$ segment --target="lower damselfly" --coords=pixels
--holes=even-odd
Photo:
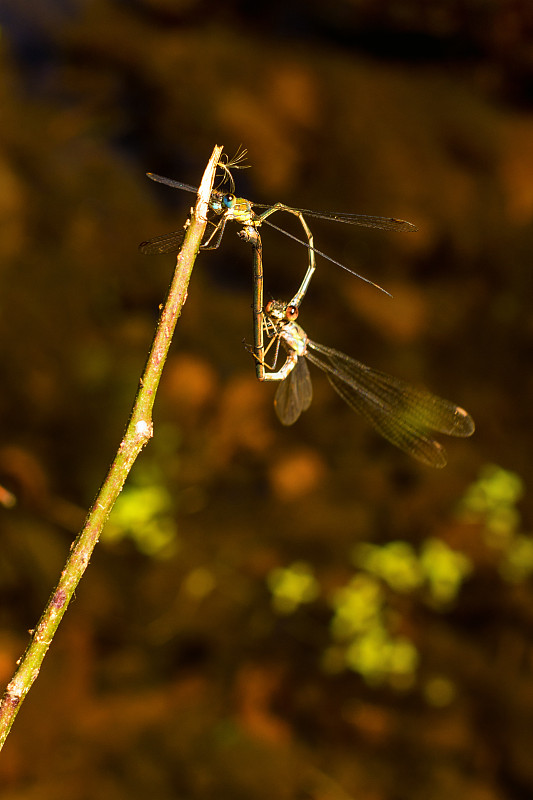
[[[297,321],[299,307],[278,301],[270,301],[264,309],[263,322],[264,333],[269,342],[265,350],[265,356],[273,350],[273,364],[268,366],[263,357],[258,376],[261,381],[280,381],[275,397],[275,412],[284,425],[292,425],[312,402],[312,385],[306,359],[323,371],[334,389],[353,410],[362,414],[383,437],[411,456],[432,467],[443,468],[448,461],[443,447],[434,437],[435,432],[457,437],[469,437],[475,430],[474,420],[464,409],[425,390],[413,387],[402,380],[371,368],[334,349],[311,341]],[[276,365],[281,344],[286,354],[285,363],[276,371]]]
[[[201,250],[218,249],[228,221],[235,221],[241,225],[258,228],[263,224],[271,227],[306,247],[309,253],[309,262],[306,274],[295,299],[297,306],[302,301],[316,267],[314,255],[319,255],[387,294],[390,294],[369,279],[362,276],[314,247],[313,237],[305,218],[310,217],[388,231],[412,232],[418,229],[411,223],[395,218],[335,212],[318,212],[306,209],[292,207],[282,203],[271,205],[260,204],[217,190],[212,190],[209,206],[213,217],[209,221],[213,229],[201,245]],[[177,252],[181,247],[185,234],[185,228],[155,237],[138,245],[140,252],[147,255]],[[298,238],[266,219],[278,211],[284,211],[298,218],[303,228],[307,241]],[[157,182],[192,193],[198,192],[196,187],[148,172],[147,177]],[[259,214],[253,209],[263,209]]]

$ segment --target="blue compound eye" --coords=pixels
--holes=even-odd
[[[232,194],[226,194],[222,199],[222,203],[227,209],[231,209],[235,204],[235,200],[236,200],[235,196]]]

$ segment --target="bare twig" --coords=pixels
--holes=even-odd
[[[50,598],[14,675],[6,689],[0,707],[0,748],[2,747],[20,707],[38,674],[45,655],[73,594],[87,566],[100,534],[136,458],[153,433],[152,410],[159,381],[178,317],[185,302],[190,275],[205,231],[208,205],[217,166],[223,149],[216,146],[204,174],[198,193],[198,201],[182,248],[178,256],[176,268],[167,299],[161,313],[153,343],[144,371],[127,428],[114,460],[87,517],[85,524],[74,543],[58,583]]]

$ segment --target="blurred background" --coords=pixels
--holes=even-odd
[[[398,234],[313,222],[316,246],[392,292],[393,301],[322,258],[299,317],[310,337],[466,407],[477,423],[473,439],[447,441],[448,467],[433,472],[385,442],[347,407],[313,366],[314,404],[292,428],[282,428],[273,412],[274,385],[259,384],[242,340],[251,338],[251,253],[230,223],[219,251],[200,253],[155,406],[155,434],[132,473],[1,756],[2,798],[145,798],[321,798],[374,800],[530,798],[533,791],[533,562],[531,472],[533,181],[533,11],[520,0],[435,2],[424,0],[278,0],[253,6],[236,0],[3,0],[0,11],[0,360],[3,389],[0,396],[0,620],[0,675],[7,684],[121,439],[174,265],[174,256],[143,257],[137,243],[182,226],[194,197],[147,180],[146,170],[197,185],[215,143],[230,156],[245,146],[251,168],[234,174],[237,194],[261,202],[399,217],[418,225],[418,233]],[[292,297],[306,268],[306,250],[275,231],[263,230],[265,297]],[[299,236],[297,223],[278,215],[274,221]]]

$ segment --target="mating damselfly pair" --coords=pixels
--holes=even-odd
[[[254,343],[252,348],[259,380],[280,382],[275,399],[276,413],[283,424],[290,425],[311,405],[312,387],[306,359],[325,372],[331,385],[352,409],[362,414],[382,436],[411,456],[432,467],[444,467],[447,461],[444,447],[433,437],[436,432],[464,438],[474,433],[474,421],[466,411],[453,403],[384,373],[370,368],[338,351],[312,341],[297,322],[299,308],[316,267],[315,254],[321,255],[385,292],[370,280],[359,275],[315,248],[312,234],[306,222],[306,216],[392,231],[413,231],[417,228],[409,222],[392,218],[330,212],[318,212],[292,207],[279,203],[270,206],[255,203],[214,189],[208,205],[217,222],[211,221],[213,229],[200,249],[216,249],[220,244],[227,221],[234,220],[243,226],[239,236],[252,245],[254,256]],[[308,250],[308,267],[302,283],[290,302],[270,301],[263,309],[263,281],[262,244],[258,229],[264,223],[303,244]],[[175,252],[181,247],[185,230],[165,234],[140,245],[140,251],[146,254]],[[266,220],[277,211],[285,211],[298,217],[307,238],[306,243]],[[147,172],[153,180],[196,194],[195,187]],[[230,167],[240,168],[245,151],[230,162],[220,164],[234,190]],[[286,355],[285,363],[276,369],[281,345]],[[265,210],[256,214],[253,207]]]

